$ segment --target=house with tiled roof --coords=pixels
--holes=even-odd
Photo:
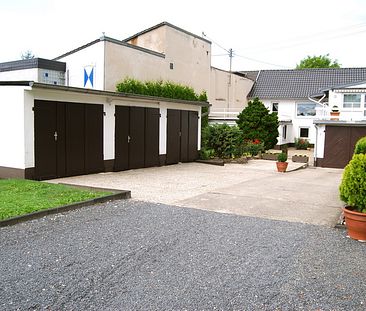
[[[311,144],[315,145],[315,158],[320,166],[343,167],[350,159],[355,141],[362,135],[366,135],[364,124],[366,120],[366,68],[321,68],[317,69],[270,70],[254,71],[245,71],[239,72],[256,81],[248,95],[248,99],[259,98],[270,111],[277,113],[280,121],[278,145],[293,144],[296,138],[308,139]],[[332,110],[338,110],[339,114],[336,118],[331,116]],[[334,129],[334,133],[330,137],[330,134]]]
[[[316,132],[315,134],[314,120],[330,117],[330,111],[333,105],[337,105],[340,112],[340,119],[347,120],[360,120],[365,118],[365,96],[357,97],[360,101],[358,106],[346,104],[354,97],[342,94],[336,95],[329,91],[352,84],[359,84],[366,80],[366,68],[323,68],[321,69],[270,70],[241,72],[249,78],[255,78],[255,82],[251,90],[248,95],[249,100],[258,97],[271,112],[277,112],[281,123],[279,145],[284,144],[293,143],[295,138],[306,138],[314,145]]]

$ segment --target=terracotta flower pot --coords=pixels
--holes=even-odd
[[[339,118],[340,112],[338,111],[332,111],[331,113],[330,111],[331,120],[339,120]]]
[[[287,168],[288,164],[288,162],[276,162],[276,164],[278,172],[285,172]]]
[[[352,239],[361,240],[366,240],[366,213],[362,213],[350,210],[350,207],[346,207],[343,209],[347,228],[348,234]]]

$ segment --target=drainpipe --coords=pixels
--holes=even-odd
[[[314,166],[317,166],[317,151],[318,147],[317,149],[318,133],[318,128],[317,124],[313,124],[315,125],[316,133],[314,148]]]
[[[314,124],[316,132],[315,142],[314,147],[314,166],[316,166],[317,158],[317,150],[318,132],[318,128],[317,124]],[[325,105],[322,103],[321,102],[326,96],[326,94],[325,94],[318,100],[320,101],[317,101],[313,99],[309,96],[308,97],[309,100],[317,104],[320,104],[325,110]]]

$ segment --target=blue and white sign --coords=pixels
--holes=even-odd
[[[88,66],[84,67],[84,87],[90,88],[94,88],[94,75],[95,73],[94,66]]]

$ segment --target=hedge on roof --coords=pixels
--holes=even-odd
[[[121,82],[116,85],[117,92],[129,93],[134,94],[152,96],[174,99],[177,99],[193,101],[207,101],[206,91],[202,91],[200,94],[196,94],[193,88],[183,85],[175,83],[168,81],[156,80],[158,81],[147,81],[143,82],[132,78],[126,78]]]

